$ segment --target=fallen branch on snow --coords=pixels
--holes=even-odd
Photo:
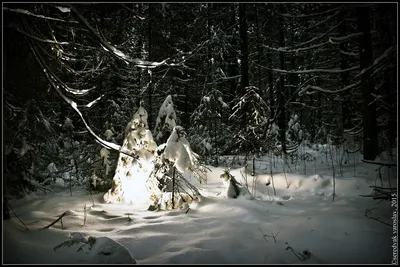
[[[362,162],[372,164],[378,165],[391,167],[393,166],[397,166],[397,163],[396,162],[392,162],[376,161],[362,159]]]
[[[388,226],[393,227],[391,224],[381,221],[379,218],[372,217],[369,215],[373,213],[372,212],[370,209],[366,209],[365,211],[365,215],[367,218],[375,220],[379,222]]]

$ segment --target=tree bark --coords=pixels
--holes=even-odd
[[[394,39],[390,27],[390,20],[391,6],[387,4],[383,4],[379,9],[380,15],[381,20],[379,33],[383,42],[382,44],[383,52],[389,48],[393,45],[395,45],[395,37]],[[386,94],[385,101],[390,107],[396,107],[396,89],[394,85],[396,85],[396,73],[393,68],[392,70],[386,67],[383,74],[383,82],[382,87]],[[388,133],[389,146],[392,147],[396,144],[395,140],[396,136],[396,124],[397,120],[396,115],[396,111],[390,108],[388,111],[387,129]]]
[[[260,31],[260,27],[258,11],[258,6],[259,5],[255,4],[255,10],[256,28],[257,46],[257,65],[258,63],[257,69],[258,75],[257,73],[258,83],[258,88],[262,91],[261,69],[261,56],[263,53],[261,45]]]
[[[361,87],[363,99],[362,109],[363,119],[363,158],[366,160],[374,160],[379,153],[378,148],[376,117],[376,105],[372,94],[374,90],[374,85],[371,76],[373,68],[369,68],[373,63],[372,44],[370,30],[370,25],[369,8],[364,6],[357,7],[358,23],[358,30],[364,34],[359,39],[359,46],[360,68],[364,72],[361,76]],[[364,69],[368,69],[365,72]]]
[[[241,92],[240,92],[242,96],[246,93],[245,88],[249,86],[248,64],[248,28],[247,21],[246,8],[246,4],[240,2],[239,7],[240,28],[241,46]]]
[[[280,82],[279,91],[277,92],[278,96],[278,121],[280,132],[279,138],[282,146],[282,150],[285,155],[286,151],[286,118],[285,99],[285,79],[284,74],[280,73]],[[284,24],[283,19],[284,18],[280,17],[279,41],[280,48],[285,46],[284,31]],[[285,61],[284,52],[280,52],[280,69],[284,70],[285,68]],[[280,8],[281,13],[283,13],[282,6],[281,4]]]
[[[248,30],[246,10],[246,4],[240,3],[239,6],[240,31],[241,43],[241,75],[240,92],[240,96],[244,96],[246,92],[246,89],[249,85],[248,62]],[[246,126],[247,116],[247,104],[243,114],[241,123],[241,127],[243,130]]]
[[[298,74],[292,74],[290,77],[290,86],[288,89],[289,93],[288,98],[292,100],[291,101],[295,102],[297,101],[297,97],[295,93],[298,83]],[[292,49],[294,46],[295,31],[294,28],[294,18],[291,18],[290,24],[291,26],[291,33],[290,31],[291,39],[291,43]],[[292,70],[296,70],[296,57],[293,52],[290,55],[290,62],[291,68]]]
[[[148,61],[152,61],[152,56],[153,58],[152,51],[152,24],[153,8],[153,4],[150,3],[148,9]],[[152,80],[151,82],[152,77],[150,75],[150,80],[148,88],[148,100],[149,104],[148,109],[148,122],[149,128],[151,131],[152,127],[152,86]]]
[[[232,77],[237,76],[238,72],[238,64],[236,52],[237,50],[236,30],[236,26],[234,26],[236,23],[236,8],[235,4],[231,4],[231,23],[230,27],[232,27],[231,34],[232,37],[229,55],[228,70],[229,76]],[[230,82],[230,94],[229,103],[230,101],[231,103],[235,96],[236,92],[237,84],[237,80],[235,79],[231,79]]]
[[[210,45],[208,45],[207,56],[208,62],[207,79],[207,83],[213,83],[214,86],[214,70],[215,72],[214,66],[212,48],[212,41],[213,37],[212,26],[213,28],[212,12],[213,4],[208,2],[207,7],[207,27],[208,39],[210,43]]]
[[[351,103],[349,91],[345,91],[343,94],[342,107],[342,124],[343,130],[351,128],[351,111],[350,107]],[[346,22],[344,14],[344,11],[340,11],[338,18],[338,23],[340,23],[338,28],[339,32],[339,36],[346,36]],[[340,74],[341,78],[341,89],[349,85],[349,72],[343,72]],[[340,52],[340,65],[341,69],[348,69],[349,65],[348,60],[346,55]],[[342,51],[347,51],[347,42],[343,42],[339,44],[339,49]]]
[[[268,80],[269,94],[268,94],[270,105],[271,114],[271,118],[274,118],[275,116],[275,104],[274,85],[274,78],[272,68],[273,65],[271,57],[271,52],[269,51],[267,51],[266,56],[268,70],[267,72],[268,76]]]

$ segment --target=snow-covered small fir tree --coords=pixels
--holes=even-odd
[[[157,199],[157,208],[165,209],[166,208],[178,208],[183,207],[183,203],[188,203],[199,200],[200,193],[195,186],[194,186],[181,175],[186,172],[192,172],[200,182],[206,182],[206,175],[207,169],[199,163],[199,156],[191,150],[190,145],[185,136],[186,134],[184,130],[181,126],[175,126],[166,143],[159,146],[157,150],[157,158],[154,170],[151,175],[151,181],[153,182],[157,180],[157,186],[160,190],[159,193],[154,195],[155,199]]]
[[[166,146],[164,152],[164,158],[172,162],[179,172],[183,173],[189,170],[192,172],[194,172],[201,181],[205,181],[205,170],[201,166],[198,159],[199,157],[196,153],[191,150],[189,142],[186,138],[186,134],[182,126],[175,126],[172,132],[167,141]]]
[[[147,119],[148,115],[141,102],[141,104],[137,111],[128,125],[130,125],[123,143],[122,148],[128,151],[130,151],[137,157],[134,157],[121,153],[119,157],[115,174],[113,180],[114,186],[104,196],[105,203],[117,203],[121,202],[139,204],[151,204],[150,200],[153,189],[151,187],[148,182],[149,175],[153,168],[154,154],[157,148],[157,146],[148,127]]]
[[[304,138],[304,132],[300,124],[299,118],[297,114],[292,114],[290,119],[288,123],[287,131],[286,132],[286,136],[287,144],[292,145],[298,144],[301,143]]]
[[[157,146],[149,129],[148,130],[147,113],[141,104],[141,105],[126,128],[126,136],[121,147],[135,156],[128,155],[121,153],[119,157],[116,171],[113,180],[113,186],[104,196],[105,203],[118,203],[122,202],[146,205],[153,210],[159,208],[182,208],[193,201],[199,200],[200,194],[195,186],[194,186],[181,175],[185,172],[192,172],[201,182],[205,182],[207,169],[199,163],[199,156],[191,150],[189,143],[186,138],[183,128],[179,126],[174,127],[166,143]]]
[[[226,147],[229,142],[227,142],[230,129],[226,122],[230,112],[230,108],[223,100],[223,96],[221,92],[215,89],[203,97],[199,105],[191,116],[192,125],[189,130],[191,143],[198,153],[204,157],[212,157],[213,164],[218,164],[217,159],[220,152],[225,150]]]
[[[172,99],[171,95],[168,95],[164,101],[162,105],[159,110],[158,116],[156,120],[156,125],[154,131],[155,140],[158,144],[162,144],[166,142],[173,129],[177,124],[177,118]]]
[[[269,107],[257,92],[259,89],[254,86],[246,87],[246,92],[243,96],[236,100],[237,102],[233,109],[233,113],[229,119],[242,125],[244,127],[239,127],[236,138],[239,151],[243,151],[257,153],[263,145],[264,140],[261,140],[264,130],[268,122],[269,114]]]
[[[271,123],[267,130],[264,146],[264,148],[268,151],[274,152],[276,155],[280,154],[281,150],[280,151],[281,146],[281,143],[279,139],[279,133],[280,131],[278,125],[275,123]]]

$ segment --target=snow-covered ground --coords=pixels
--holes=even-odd
[[[372,193],[371,185],[381,185],[375,165],[360,162],[353,164],[352,158],[344,165],[341,174],[337,164],[335,165],[336,187],[336,201],[332,201],[332,178],[333,170],[328,156],[313,151],[316,160],[294,164],[284,167],[280,159],[256,159],[256,179],[248,174],[249,192],[253,192],[254,198],[244,190],[237,199],[227,199],[221,194],[225,189],[220,176],[224,167],[210,167],[207,184],[198,184],[193,177],[187,176],[197,186],[204,197],[199,203],[192,204],[188,210],[148,211],[131,205],[102,203],[103,193],[93,195],[94,205],[85,188],[74,187],[71,196],[68,188],[55,188],[52,193],[45,195],[39,193],[31,194],[20,200],[8,200],[13,210],[29,229],[29,232],[12,212],[10,220],[3,220],[3,263],[40,264],[107,263],[166,264],[314,264],[358,264],[391,263],[393,256],[393,222],[392,217],[394,210],[390,201],[374,200],[370,197],[360,197]],[[238,181],[244,184],[244,168],[230,170]],[[392,172],[391,186],[397,186],[397,172]],[[51,227],[43,229],[65,212],[65,216]],[[367,214],[385,223],[366,217],[366,209],[371,211]],[[383,174],[384,186],[388,184],[387,175]],[[85,225],[85,204],[87,208]],[[273,186],[277,189],[275,197]]]

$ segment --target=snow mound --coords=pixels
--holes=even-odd
[[[80,263],[91,264],[136,264],[136,260],[132,256],[126,247],[120,243],[108,237],[99,237],[97,238],[90,236],[87,239],[84,234],[80,232],[74,232],[76,233],[71,233],[70,238],[54,248],[55,251],[61,253],[67,250],[73,254],[75,249],[77,255],[75,256],[79,261]]]
[[[136,260],[132,256],[125,246],[118,242],[110,238],[106,237],[101,237],[96,239],[96,241],[88,255],[88,263],[105,264],[136,264]]]

